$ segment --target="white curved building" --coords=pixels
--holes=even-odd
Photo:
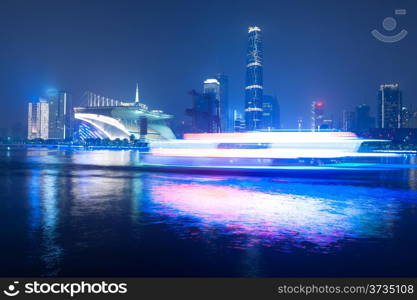
[[[137,89],[135,102],[124,102],[99,96],[91,93],[88,94],[88,106],[74,107],[74,117],[81,122],[79,132],[81,139],[93,138],[112,139],[129,139],[132,134],[136,138],[140,138],[141,132],[141,127],[145,126],[147,130],[146,138],[150,140],[171,139],[175,139],[175,136],[170,128],[167,126],[166,121],[173,117],[158,110],[149,110],[147,106],[139,102],[138,91]]]

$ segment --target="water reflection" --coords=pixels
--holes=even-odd
[[[11,156],[6,158],[8,164],[6,181],[0,181],[0,185],[6,204],[0,210],[25,222],[2,218],[2,226],[19,235],[19,243],[27,248],[24,253],[18,253],[22,265],[10,264],[9,269],[26,270],[28,260],[35,271],[17,274],[42,275],[82,274],[86,270],[119,269],[119,276],[127,275],[124,270],[130,270],[130,275],[136,275],[146,260],[157,261],[166,255],[181,256],[176,252],[188,251],[194,254],[194,262],[185,259],[182,263],[204,263],[209,255],[241,265],[240,274],[251,276],[265,276],[265,252],[294,258],[296,264],[300,257],[327,254],[338,255],[347,249],[346,244],[373,242],[383,246],[384,241],[392,242],[410,262],[415,256],[399,236],[404,232],[414,232],[416,228],[417,180],[416,169],[404,170],[404,174],[396,179],[379,177],[362,179],[275,178],[143,173],[134,168],[140,161],[140,153],[133,151],[64,151],[49,149],[36,149],[27,151],[11,151]],[[180,273],[183,267],[174,260],[164,262],[166,268]],[[5,257],[14,250],[2,250]],[[227,266],[222,274],[231,274]],[[166,275],[162,266],[159,274]],[[273,270],[282,262],[276,261]],[[226,251],[235,251],[229,257]],[[154,270],[153,264],[146,270]]]
[[[31,157],[31,160],[53,164],[87,165],[110,166],[106,169],[71,169],[71,192],[73,196],[69,209],[71,217],[81,217],[89,215],[122,214],[131,219],[133,226],[139,226],[144,222],[152,223],[161,216],[169,218],[160,222],[168,224],[183,238],[189,239],[204,238],[209,240],[221,236],[229,236],[228,248],[245,249],[259,245],[266,247],[276,247],[283,251],[291,251],[294,247],[324,252],[341,248],[341,241],[364,238],[388,238],[392,235],[391,229],[402,207],[402,202],[397,199],[407,198],[410,191],[397,191],[376,186],[368,186],[360,180],[346,182],[314,179],[307,180],[229,177],[146,174],[112,168],[111,166],[136,165],[140,159],[138,151],[76,151],[67,155],[43,155]],[[41,187],[50,191],[43,194],[43,209],[46,214],[43,220],[47,233],[53,226],[57,213],[53,211],[56,206],[56,184],[46,177]],[[121,198],[130,199],[130,207],[120,208],[114,201]],[[409,174],[409,184],[415,183],[416,179],[413,168]],[[150,220],[143,220],[141,210],[151,216]],[[381,192],[386,196],[381,199]]]
[[[59,271],[59,267],[63,250],[58,241],[58,235],[57,228],[59,220],[59,210],[58,205],[59,199],[58,195],[59,187],[57,171],[33,170],[29,179],[28,199],[30,207],[29,222],[30,229],[28,232],[34,245],[34,249],[40,247],[40,258],[45,266],[45,275],[52,276],[57,275]],[[37,236],[40,230],[41,237],[40,244],[38,246]],[[36,255],[36,250],[34,254]]]
[[[220,234],[237,236],[231,247],[250,247],[259,244],[266,246],[278,245],[284,247],[290,245],[303,248],[316,246],[322,249],[338,246],[337,242],[344,239],[372,238],[389,238],[391,234],[390,228],[395,219],[400,207],[394,198],[379,199],[379,194],[373,194],[378,190],[368,190],[355,188],[347,194],[341,193],[340,187],[330,186],[317,186],[306,194],[288,193],[288,190],[298,187],[292,183],[276,184],[275,188],[271,188],[270,180],[251,181],[247,179],[246,184],[251,186],[242,187],[238,181],[228,180],[220,181],[215,184],[201,181],[195,178],[191,181],[166,177],[152,180],[153,184],[151,198],[157,204],[153,207],[154,211],[170,217],[170,222],[176,226],[180,232],[185,229],[177,227],[201,227],[204,232],[215,230]],[[327,190],[328,198],[323,197]],[[298,184],[299,188],[303,188],[302,184]],[[305,184],[304,191],[309,188]],[[352,193],[357,196],[351,198]],[[321,190],[315,193],[314,189]]]
[[[72,163],[77,164],[87,165],[110,166],[134,166],[139,164],[140,160],[140,152],[132,150],[121,150],[117,151],[107,150],[93,150],[89,151],[79,151],[74,155],[72,157]]]
[[[417,168],[410,168],[408,172],[408,181],[410,189],[417,190]],[[414,156],[410,158],[410,164],[417,165],[417,156]]]

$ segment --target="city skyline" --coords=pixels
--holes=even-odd
[[[417,255],[417,118],[417,97],[413,91],[417,83],[417,0],[274,0],[211,0],[166,0],[0,0],[0,157],[1,225],[5,230],[0,262],[4,285],[1,292],[7,296],[103,297],[116,299],[149,292],[157,299],[167,296],[196,297],[202,293],[219,298],[248,297],[260,299],[315,296],[416,295]],[[237,280],[236,285],[226,283],[222,278]],[[246,278],[256,283],[241,285]]]
[[[93,35],[91,49],[82,46],[86,38],[73,36],[71,28],[58,26],[59,35],[41,35],[54,31],[46,27],[52,20],[42,20],[33,28],[26,27],[32,18],[42,16],[42,8],[48,1],[41,2],[38,6],[27,3],[32,12],[16,14],[20,4],[5,1],[2,12],[10,13],[1,20],[7,24],[11,22],[10,15],[19,21],[25,13],[27,18],[14,30],[15,34],[4,35],[3,70],[11,71],[3,74],[0,86],[0,99],[4,105],[1,114],[0,127],[11,127],[17,122],[24,122],[28,100],[52,87],[67,90],[73,94],[74,105],[78,105],[85,90],[94,90],[109,96],[120,95],[124,98],[131,98],[136,82],[140,83],[142,93],[151,108],[159,108],[181,120],[186,118],[183,112],[189,101],[187,90],[220,71],[228,76],[230,89],[230,110],[243,110],[244,100],[244,79],[246,28],[258,23],[268,44],[265,48],[268,64],[264,69],[266,94],[276,95],[280,104],[282,113],[282,128],[296,128],[298,119],[302,118],[304,126],[308,127],[310,115],[309,103],[322,98],[326,103],[328,110],[337,114],[344,109],[351,109],[362,103],[370,105],[372,113],[376,112],[377,86],[388,83],[399,83],[403,92],[404,106],[414,102],[412,91],[415,81],[416,62],[407,60],[417,43],[411,29],[416,27],[415,18],[405,17],[398,23],[411,31],[405,40],[395,44],[384,44],[370,36],[368,29],[379,28],[384,17],[392,14],[393,5],[386,1],[362,3],[341,4],[347,8],[353,9],[352,13],[343,13],[340,6],[332,11],[331,18],[327,13],[336,5],[323,0],[315,5],[305,2],[298,4],[298,13],[309,18],[313,28],[294,22],[295,13],[283,17],[280,11],[275,11],[280,17],[280,23],[288,26],[278,26],[268,9],[273,10],[278,6],[262,2],[257,12],[234,7],[229,3],[224,3],[225,15],[219,16],[220,23],[195,29],[176,24],[171,29],[169,21],[152,28],[162,36],[179,27],[192,35],[208,34],[204,47],[194,43],[180,50],[172,40],[172,53],[160,47],[163,43],[149,36],[140,25],[151,21],[145,18],[140,21],[135,20],[128,14],[125,22],[111,28],[109,37],[124,32],[115,43],[109,46],[113,51],[102,51],[99,42],[106,41],[102,29],[86,26],[86,30]],[[86,13],[95,9],[99,3],[91,2],[80,12],[76,4],[67,8],[65,18],[78,12],[84,25],[91,25],[93,19],[88,19]],[[143,11],[166,13],[160,6],[144,2]],[[181,61],[184,54],[190,62],[178,69],[174,63],[166,64],[170,58]],[[226,18],[234,9],[242,11],[244,15],[226,24]],[[320,33],[330,30],[329,38],[316,37],[316,43],[309,33],[313,29]],[[352,14],[359,11],[363,12],[349,29],[344,27]],[[332,24],[344,33],[350,32],[349,38],[343,38],[327,27]],[[416,10],[416,4],[406,0],[404,4],[410,15]],[[126,50],[127,41],[132,41],[133,32],[137,33],[133,40],[135,53]],[[110,15],[114,3],[103,7],[102,16]],[[134,8],[136,4],[125,0],[121,9]],[[186,1],[167,8],[175,10],[186,7]],[[293,4],[283,1],[283,7],[291,8]],[[216,27],[222,28],[221,34],[214,34]],[[193,11],[201,5],[197,3],[188,10]],[[91,50],[99,50],[93,59]],[[52,3],[48,11],[53,11],[55,7]],[[313,19],[328,16],[318,22]],[[204,18],[195,22],[209,22]],[[142,56],[150,57],[146,63]],[[146,39],[150,44],[139,43]],[[28,32],[34,33],[29,39]],[[28,49],[24,53],[19,49]]]

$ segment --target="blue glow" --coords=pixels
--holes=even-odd
[[[293,247],[305,248],[307,243],[314,245],[310,250],[323,252],[334,251],[341,247],[340,242],[347,239],[380,238],[387,239],[392,236],[391,228],[396,217],[392,212],[401,209],[400,203],[391,200],[397,195],[395,191],[383,188],[355,187],[343,188],[344,181],[316,181],[312,187],[306,179],[293,182],[283,180],[279,181],[272,179],[244,179],[245,185],[239,184],[243,178],[215,178],[200,176],[187,177],[165,176],[152,177],[152,198],[155,202],[154,211],[171,219],[171,223],[179,234],[186,232],[193,227],[199,227],[202,231],[194,238],[208,238],[215,227],[217,234],[232,235],[236,237],[229,246],[239,248],[257,247],[257,245],[279,247],[283,252],[289,243]],[[417,195],[415,191],[404,192],[404,197],[408,194],[411,206],[416,203]],[[247,237],[239,241],[238,236]],[[378,195],[385,194],[383,199]],[[386,215],[389,210],[392,215]]]
[[[259,276],[281,276],[307,273],[317,276],[330,275],[319,266],[330,266],[336,275],[375,274],[373,267],[382,262],[383,272],[377,274],[415,274],[415,242],[411,237],[417,222],[414,217],[417,203],[417,168],[402,169],[397,173],[379,173],[375,176],[362,176],[338,179],[334,175],[320,180],[320,172],[314,177],[293,177],[283,176],[259,177],[142,172],[141,164],[142,153],[135,151],[82,150],[76,149],[71,151],[51,148],[25,147],[12,151],[13,164],[0,184],[3,188],[2,225],[12,233],[3,248],[4,257],[17,257],[12,261],[4,260],[3,266],[25,275],[68,276],[75,273],[84,275],[92,271],[123,276],[182,274],[184,267],[196,275],[209,275],[214,260],[217,275],[245,275],[252,270]],[[398,249],[406,263],[398,272],[398,263],[390,260],[391,248]],[[353,261],[360,256],[361,263],[344,270],[345,260]],[[416,164],[416,156],[405,157],[404,163]],[[160,265],[161,253],[172,256]],[[0,158],[8,165],[10,161],[4,153]],[[138,259],[148,262],[138,265]],[[21,249],[14,244],[25,245]]]
[[[54,88],[49,88],[46,90],[46,94],[50,96],[54,96],[58,94],[58,90]]]

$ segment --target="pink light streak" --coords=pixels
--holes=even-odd
[[[299,244],[306,241],[313,243],[321,247],[325,247],[341,239],[359,235],[365,236],[371,234],[368,228],[363,228],[352,220],[365,213],[359,209],[353,210],[349,207],[335,213],[324,199],[278,193],[270,194],[227,186],[219,186],[207,184],[178,184],[158,185],[152,192],[152,197],[158,205],[158,212],[171,217],[191,216],[200,219],[200,227],[207,229],[222,226],[226,232],[236,235],[247,235],[251,237],[252,242],[256,241],[263,244],[271,245],[281,241],[289,241]]]

